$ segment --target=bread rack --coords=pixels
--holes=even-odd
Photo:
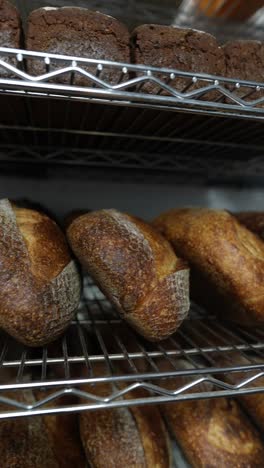
[[[126,327],[91,279],[86,277],[84,285],[84,296],[77,317],[64,337],[56,343],[37,350],[22,347],[18,348],[10,338],[1,339],[0,360],[0,375],[7,372],[13,376],[0,385],[0,418],[69,412],[147,404],[193,399],[212,398],[223,396],[236,396],[264,391],[264,386],[254,387],[254,383],[264,376],[264,365],[257,364],[252,360],[248,366],[229,365],[221,368],[216,366],[214,359],[216,354],[222,353],[226,356],[231,355],[234,351],[250,360],[253,354],[264,361],[264,331],[253,334],[239,327],[234,327],[216,321],[214,315],[208,316],[193,304],[191,317],[173,337],[161,343],[152,344],[145,341]],[[39,400],[33,405],[23,405],[16,397],[22,390],[35,389],[48,389],[47,396]],[[228,343],[218,346],[203,337],[203,346],[198,345],[202,334],[206,335],[210,329],[216,338],[228,336]],[[242,372],[243,376],[237,385],[229,385],[225,383],[223,375],[229,372]],[[184,384],[170,390],[166,389],[166,382],[174,376],[181,376],[185,378]],[[109,384],[109,394],[105,397],[96,394],[96,384],[103,382]],[[179,357],[195,367],[190,370],[177,369],[177,361]],[[104,364],[105,371],[95,375],[94,367],[98,362]],[[82,397],[82,403],[65,399],[60,403],[61,396]],[[214,389],[202,388],[201,382],[212,382]],[[133,391],[140,388],[146,392],[143,396],[134,396]],[[4,398],[2,393],[8,390],[13,392],[12,398]],[[161,359],[166,366],[166,371],[159,369]]]
[[[196,178],[202,181],[221,180],[258,180],[264,176],[263,153],[264,138],[263,129],[264,107],[257,107],[264,100],[261,96],[264,84],[234,80],[200,74],[193,75],[174,70],[132,65],[12,49],[0,49],[0,105],[2,109],[0,131],[0,159],[2,167],[8,168],[13,165],[31,170],[32,165],[69,169],[86,167],[100,171],[102,167],[113,170],[133,178],[139,173],[160,178],[163,174],[173,179]],[[264,374],[263,366],[255,363],[254,357],[259,357],[264,362],[264,332],[251,332],[216,321],[213,314],[208,316],[193,303],[191,316],[171,339],[159,344],[147,343],[123,325],[119,317],[89,278],[85,278],[84,296],[77,317],[64,337],[55,344],[42,349],[34,350],[18,346],[12,339],[2,334],[0,349],[0,418],[80,411],[104,408],[223,396],[235,396],[264,391],[264,387],[254,385]],[[224,368],[217,367],[214,358],[217,352],[227,354],[235,352],[252,360],[247,367],[231,364]],[[23,405],[17,396],[22,391],[39,388],[48,390],[47,397],[30,406]],[[46,69],[42,76],[32,77],[26,73],[28,60],[41,60]],[[104,81],[104,69],[114,68],[120,71],[120,80],[113,87]],[[190,84],[179,93],[170,87],[170,79],[183,75]],[[166,382],[175,376],[183,376],[188,382],[173,391],[166,389]],[[160,85],[160,91],[154,96],[142,92],[143,83],[153,80]],[[240,383],[236,385],[226,384],[223,373],[243,372]],[[109,394],[104,399],[96,393],[96,383],[109,383]],[[77,87],[74,83],[76,75],[81,73],[88,78],[91,87]],[[215,340],[200,344],[201,330],[214,332]],[[177,358],[183,358],[195,368],[183,371],[177,369]],[[93,368],[97,362],[104,364],[105,370],[99,377],[94,375]],[[212,382],[216,389],[202,391],[200,384],[204,380]],[[189,91],[195,80],[202,80],[206,86],[195,91]],[[205,100],[205,94],[213,90],[219,94],[215,101]],[[137,398],[133,392],[137,387],[146,390],[143,397]],[[225,334],[228,338],[224,345],[216,346],[217,339]],[[61,85],[53,80],[63,75],[69,82]],[[161,358],[170,368],[165,372],[159,368]],[[74,395],[82,398],[82,403],[72,400],[65,401]],[[116,347],[111,350],[107,339],[110,335]],[[12,398],[8,399],[3,397],[5,391],[12,391]],[[4,61],[3,57],[13,59],[13,66]],[[3,76],[4,71],[11,73],[12,77]],[[244,90],[244,97],[236,94]]]
[[[104,167],[135,176],[145,170],[154,177],[164,175],[182,180],[191,176],[202,181],[262,179],[264,172],[262,156],[263,152],[263,136],[262,121],[264,117],[264,107],[258,107],[264,100],[263,92],[264,84],[230,79],[201,74],[194,75],[174,70],[119,63],[12,49],[0,48],[0,105],[5,111],[1,124],[0,161],[15,162],[70,166],[96,168]],[[40,76],[31,76],[26,73],[28,60],[43,61],[44,73]],[[104,81],[104,70],[113,69],[120,71],[119,80],[114,86]],[[170,80],[177,76],[186,78],[188,84],[180,93],[170,86]],[[156,95],[143,93],[142,86],[148,81],[154,81],[160,86]],[[86,77],[90,87],[79,87],[74,85],[75,77],[81,74]],[[205,100],[213,89],[217,94],[215,101]],[[202,88],[190,90],[191,86],[201,80],[204,84]],[[66,81],[63,85],[55,80],[63,76]],[[13,59],[12,66],[2,59]]]

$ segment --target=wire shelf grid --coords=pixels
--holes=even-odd
[[[121,178],[135,170],[140,175],[144,169],[153,178],[155,172],[165,178],[170,172],[181,181],[190,176],[203,181],[250,179],[262,179],[264,174],[263,155],[263,137],[262,122],[264,114],[264,85],[252,82],[238,82],[230,79],[200,74],[194,75],[174,70],[56,55],[11,49],[0,48],[0,108],[5,109],[0,118],[0,163],[32,163],[48,165],[86,166],[90,168],[106,168],[123,171]],[[30,76],[27,71],[29,62],[36,60],[43,64],[43,74],[39,76]],[[176,89],[177,77],[187,82],[184,90]],[[115,69],[116,83],[110,83],[105,79]],[[155,94],[146,93],[146,87],[151,83],[156,85]],[[87,80],[87,86],[76,86],[75,80]]]
[[[89,278],[85,278],[84,296],[76,318],[72,323],[66,335],[56,342],[42,349],[30,349],[19,346],[10,338],[2,335],[0,353],[0,418],[69,412],[76,412],[104,408],[150,404],[190,399],[211,398],[222,396],[237,396],[264,391],[264,332],[259,331],[255,333],[218,322],[213,315],[207,315],[198,306],[193,305],[190,317],[173,337],[163,342],[154,344],[146,342],[123,323],[99,290]],[[34,396],[34,403],[30,405],[22,403],[21,392],[31,392]],[[239,380],[231,384],[227,377],[239,372]],[[224,356],[224,362],[219,366],[218,357]],[[105,390],[102,396],[102,384]]]
[[[251,81],[239,80],[200,73],[195,74],[188,72],[166,68],[160,68],[144,65],[137,65],[71,56],[36,52],[0,47],[0,82],[1,92],[6,92],[19,94],[27,93],[27,95],[69,98],[81,100],[92,99],[110,103],[121,102],[126,106],[142,104],[146,107],[157,108],[184,109],[185,112],[204,111],[215,114],[224,115],[227,111],[233,115],[245,116],[252,115],[256,118],[263,118],[264,95],[263,97],[264,84]],[[27,72],[31,62],[38,65],[42,73],[34,76]],[[178,79],[184,79],[184,85],[183,89],[176,88]],[[154,90],[149,93],[145,91],[148,84],[155,85]],[[109,78],[109,72],[115,72],[115,78]],[[81,79],[83,86],[79,86],[74,83]]]

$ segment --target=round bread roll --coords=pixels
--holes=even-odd
[[[66,328],[72,319],[79,303],[81,288],[80,277],[75,263],[71,258],[67,244],[63,234],[55,222],[43,214],[34,210],[19,208],[4,198],[0,203],[0,327],[23,344],[31,346],[41,346],[56,339]]]
[[[238,220],[243,224],[250,230],[259,236],[264,240],[264,212],[241,212],[235,214]]]
[[[189,270],[185,262],[177,258],[168,242],[150,226],[142,221],[126,214],[121,213],[115,210],[102,210],[83,215],[75,219],[68,227],[67,232],[69,241],[74,252],[82,264],[92,276],[100,288],[117,309],[125,320],[143,336],[152,341],[156,341],[164,339],[175,332],[189,311]]]
[[[249,325],[264,324],[264,244],[260,239],[237,221],[235,217],[225,211],[205,209],[190,209],[173,210],[163,214],[156,219],[153,224],[173,245],[177,254],[188,260],[191,266],[191,292],[196,300],[215,311],[219,312],[224,319],[231,320],[240,324]]]

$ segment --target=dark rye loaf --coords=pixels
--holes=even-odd
[[[29,16],[26,43],[27,49],[57,54],[68,55],[85,58],[129,62],[129,34],[125,26],[115,19],[111,17],[98,12],[94,12],[84,8],[72,7],[65,7],[61,8],[41,8],[32,12]],[[113,69],[108,69],[102,73],[102,78],[112,84],[116,84],[120,76],[120,72]],[[44,62],[36,61],[29,62],[29,72],[33,75],[38,75],[45,72]],[[91,80],[77,73],[73,84],[87,86],[91,86]],[[62,76],[56,79],[61,83],[70,83],[70,74]],[[84,67],[86,71],[92,72],[96,71],[95,67]],[[56,65],[54,61],[51,68],[52,70],[56,69]],[[81,62],[77,65],[81,66]]]
[[[260,83],[264,83],[264,45],[259,41],[239,40],[229,42],[223,46],[226,60],[226,77],[233,78],[239,80],[255,81]],[[234,90],[236,95],[241,98],[248,94],[252,91],[252,88],[243,86],[239,89]],[[264,91],[258,91],[245,98],[246,101],[251,101],[264,97]],[[264,103],[261,103],[259,106],[263,107]],[[230,103],[232,101],[228,100],[226,101]]]
[[[20,16],[15,6],[5,0],[0,0],[0,47],[15,48],[21,48],[22,30],[21,21]],[[0,59],[5,61],[11,65],[16,66],[16,60],[14,59],[7,58],[7,56],[0,56]],[[9,77],[13,77],[12,73],[1,67],[0,68],[0,76]]]
[[[218,45],[216,39],[210,34],[196,30],[150,24],[140,26],[133,31],[132,36],[132,53],[133,61],[137,64],[143,64],[151,66],[177,69],[185,72],[202,73],[217,75],[225,75],[225,60],[223,51]],[[170,85],[177,90],[182,91],[190,81],[183,78],[176,78],[170,82]],[[154,83],[146,83],[141,90],[155,94],[159,91],[159,86]],[[189,90],[205,86],[205,82],[199,80],[196,84],[192,86]],[[215,98],[216,93],[212,92],[203,97],[206,99],[211,98]],[[161,74],[160,78],[164,80],[165,76]]]

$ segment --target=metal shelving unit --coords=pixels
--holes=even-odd
[[[102,294],[89,278],[85,278],[84,296],[77,317],[66,334],[62,339],[46,348],[34,350],[15,346],[10,338],[1,341],[0,360],[0,418],[89,410],[96,409],[158,403],[173,401],[224,396],[237,396],[264,391],[264,364],[255,361],[264,357],[264,333],[259,331],[253,334],[245,330],[216,321],[214,316],[206,314],[193,304],[191,316],[174,336],[161,343],[151,344],[142,339],[123,323]],[[21,390],[35,392],[36,401],[33,405],[22,404],[21,397]],[[239,382],[235,385],[227,384],[228,376],[239,371]],[[224,356],[225,366],[216,365],[220,356]],[[211,384],[203,387],[204,382]],[[41,394],[36,393],[40,388]]]
[[[197,177],[203,180],[248,179],[264,177],[263,150],[264,84],[234,80],[201,74],[194,75],[174,70],[157,68],[0,48],[0,105],[2,109],[0,131],[0,164],[21,164],[30,168],[32,163],[51,166],[102,168],[115,169],[134,176],[137,170],[142,174],[175,174],[183,180]],[[260,331],[251,332],[217,321],[213,314],[206,314],[194,304],[190,317],[173,337],[159,344],[147,343],[125,326],[108,302],[90,280],[86,279],[83,299],[77,317],[64,337],[56,343],[42,349],[27,349],[17,345],[11,338],[2,335],[0,353],[0,418],[74,411],[202,398],[212,398],[225,395],[236,396],[264,391],[264,333]],[[31,77],[27,72],[29,59],[43,64],[43,75]],[[22,391],[35,393],[35,404],[27,405],[21,401]],[[117,83],[110,83],[105,80],[108,70],[118,71]],[[145,85],[151,82],[156,84],[156,94],[146,94]],[[235,384],[227,383],[230,376],[239,372],[239,381]],[[87,81],[87,86],[75,86],[76,79],[81,76]],[[177,78],[185,79],[184,89],[176,89]],[[221,355],[225,360],[225,365],[218,365]],[[207,381],[211,386],[200,386]]]
[[[263,143],[262,121],[264,117],[264,84],[230,79],[201,74],[186,73],[176,70],[118,63],[11,49],[0,48],[0,105],[6,111],[1,115],[0,136],[0,161],[58,165],[76,165],[97,168],[103,167],[121,170],[147,170],[151,173],[171,172],[182,179],[192,176],[205,181],[213,179],[264,178],[264,168],[262,159]],[[40,76],[32,76],[27,73],[28,60],[42,64],[43,72]],[[111,69],[117,71],[117,83],[110,83],[104,78]],[[147,94],[145,86],[151,82],[156,85],[155,94]],[[76,86],[75,82],[81,75],[88,86]],[[184,79],[184,89],[177,89],[177,78]]]

